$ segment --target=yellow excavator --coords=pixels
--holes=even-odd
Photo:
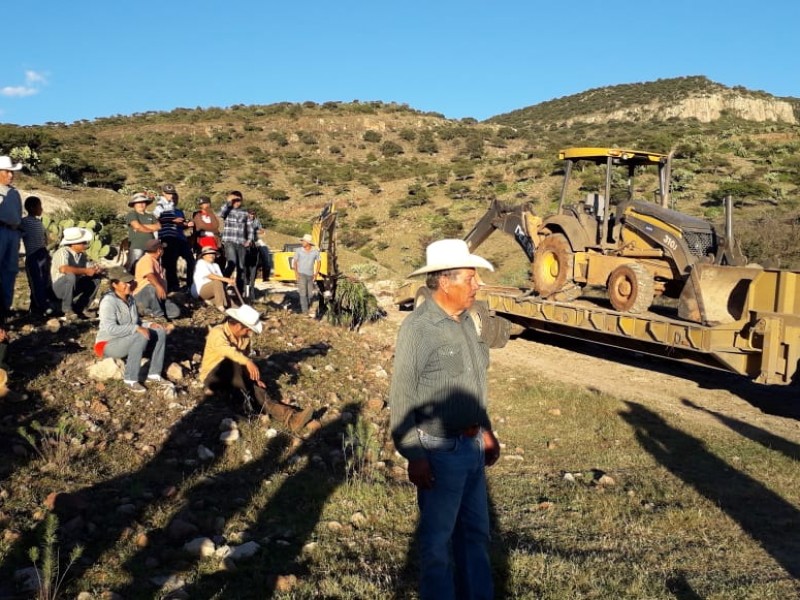
[[[319,286],[330,280],[334,280],[338,272],[338,266],[334,231],[337,217],[335,206],[332,202],[327,204],[313,221],[311,229],[312,243],[320,250],[321,264],[320,270],[317,280]],[[301,247],[301,242],[285,244],[283,250],[271,253],[273,270],[270,279],[274,281],[285,282],[296,282],[296,275],[294,269],[294,256],[297,249]]]
[[[583,148],[561,149],[559,156],[564,162],[564,179],[557,212],[544,218],[534,215],[527,205],[508,207],[496,201],[465,238],[472,251],[497,228],[513,236],[531,261],[532,287],[535,294],[544,299],[570,301],[582,296],[586,287],[604,287],[611,305],[618,311],[633,314],[647,312],[657,295],[679,298],[679,317],[706,325],[739,318],[730,307],[741,303],[731,300],[733,295],[743,292],[758,270],[744,266],[745,260],[733,244],[730,203],[727,203],[725,232],[721,232],[708,222],[668,208],[671,155],[620,148]],[[587,193],[578,199],[573,198],[572,175],[584,163],[594,164],[605,173],[603,189]],[[635,198],[635,177],[649,167],[657,174],[656,202]],[[624,187],[612,186],[620,168],[628,180]]]

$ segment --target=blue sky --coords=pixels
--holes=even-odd
[[[5,51],[0,66],[0,122],[24,125],[61,122],[154,110],[283,102],[375,100],[404,103],[418,110],[439,112],[450,118],[488,117],[596,87],[700,74],[728,86],[738,85],[780,96],[800,97],[800,3],[795,0],[675,0],[671,2],[554,2],[486,0],[322,1],[171,0],[126,2],[87,0],[6,3],[1,15]]]

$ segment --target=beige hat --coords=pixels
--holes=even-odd
[[[0,156],[0,170],[14,171],[18,171],[22,169],[22,163],[13,163],[9,156]]]
[[[224,313],[258,334],[262,333],[262,324],[260,321],[260,314],[253,308],[247,305],[243,305],[236,308],[229,308]]]
[[[494,272],[493,266],[483,258],[470,253],[466,242],[458,239],[444,239],[429,244],[426,249],[426,265],[410,274],[409,277],[439,271],[463,268],[484,268]]]
[[[305,234],[300,238],[302,242],[307,242],[305,243],[313,244],[313,239],[311,235],[312,234]]]
[[[88,229],[80,227],[68,227],[64,229],[62,239],[59,245],[62,246],[67,246],[82,243],[90,243],[93,238],[93,233]]]

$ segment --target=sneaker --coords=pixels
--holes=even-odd
[[[167,379],[164,378],[159,375],[148,375],[147,380],[149,383],[153,383],[157,385],[172,387],[173,383]]]
[[[140,382],[136,381],[123,381],[128,388],[128,389],[134,393],[138,394],[142,394],[147,392],[147,390]]]
[[[312,318],[316,318],[316,313],[313,311],[309,311],[308,313],[308,317],[314,319]]]

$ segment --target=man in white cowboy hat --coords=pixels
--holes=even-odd
[[[297,283],[301,307],[301,314],[308,314],[310,318],[315,316],[314,312],[310,310],[310,305],[313,300],[315,288],[315,282],[320,270],[321,260],[319,251],[313,244],[313,239],[310,234],[306,234],[300,239],[302,246],[296,250],[292,262]]]
[[[267,397],[266,386],[262,380],[258,366],[249,356],[250,337],[253,332],[260,334],[262,330],[259,313],[248,304],[225,310],[226,318],[225,322],[212,328],[209,332],[206,342],[199,372],[199,378],[205,387],[207,395],[225,391],[236,391],[242,396],[246,412],[252,410],[253,398],[271,416],[293,432],[299,433],[311,419],[313,412],[311,406],[301,411],[289,405],[274,401]]]
[[[103,269],[90,263],[86,254],[86,248],[93,238],[91,230],[79,227],[68,227],[64,229],[58,250],[54,253],[51,268],[52,289],[55,295],[61,302],[61,311],[66,319],[84,318],[83,312],[93,300],[97,292],[99,284],[98,278],[103,274]]]
[[[146,207],[153,202],[153,198],[142,192],[133,195],[127,204],[132,209],[125,218],[128,227],[129,253],[126,267],[132,274],[137,261],[145,252],[144,247],[149,240],[154,239],[161,226],[157,218],[152,214],[146,211]]]
[[[0,321],[5,318],[12,305],[15,281],[19,268],[19,261],[20,225],[22,217],[22,201],[19,193],[12,185],[15,173],[22,169],[22,164],[13,162],[9,156],[0,156]]]
[[[452,600],[456,598],[493,598],[493,585],[488,553],[490,534],[487,494],[484,466],[491,466],[498,460],[500,451],[487,411],[487,373],[489,354],[487,345],[480,340],[468,311],[473,304],[479,287],[476,268],[494,269],[488,261],[471,253],[463,240],[447,239],[434,242],[427,247],[425,266],[413,272],[411,276],[424,274],[431,297],[415,309],[403,322],[398,335],[390,394],[390,425],[395,447],[408,461],[408,477],[417,488],[420,517],[418,532],[421,599]]]

